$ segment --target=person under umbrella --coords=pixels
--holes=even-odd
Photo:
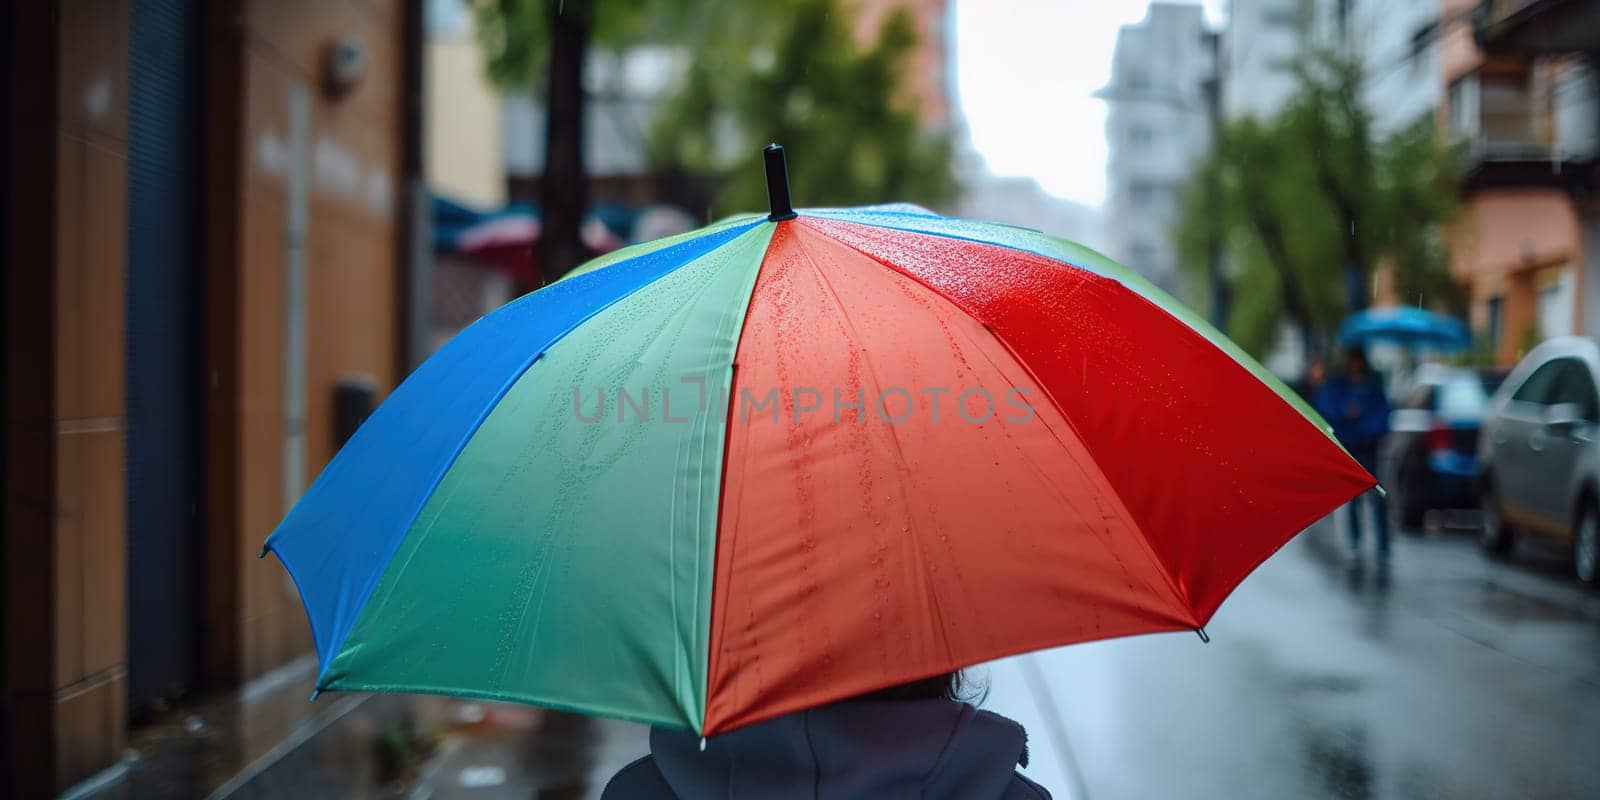
[[[1390,408],[1382,380],[1371,368],[1365,352],[1359,346],[1346,350],[1343,372],[1328,379],[1316,391],[1312,405],[1332,425],[1336,437],[1356,461],[1369,472],[1375,473],[1377,456],[1382,439],[1387,434]],[[1386,503],[1380,490],[1375,488],[1347,503],[1349,543],[1353,560],[1360,557],[1362,539],[1361,498],[1365,497],[1374,517],[1377,553],[1381,562],[1389,556],[1389,533]]]
[[[264,544],[300,590],[319,657],[316,690],[426,692],[512,702],[652,724],[652,766],[679,796],[790,797],[786,775],[815,766],[812,796],[982,798],[1040,795],[1013,777],[1025,744],[1020,727],[964,704],[928,677],[1047,647],[1146,633],[1185,631],[1199,635],[1237,584],[1300,530],[1375,484],[1310,406],[1202,318],[1128,269],[1078,245],[1025,229],[952,219],[906,205],[795,211],[780,146],[765,150],[771,210],[604,256],[476,321],[421,364],[356,431]],[[795,768],[765,771],[768,754]]]
[[[651,753],[623,768],[607,785],[601,800],[672,800],[695,797],[758,797],[767,799],[831,797],[852,798],[914,796],[930,798],[995,798],[999,800],[1050,800],[1050,792],[1015,771],[1028,765],[1027,736],[1019,723],[965,703],[962,672],[956,671],[874,692],[834,704],[782,716],[712,739],[704,750],[693,732],[654,727],[650,737]]]
[[[1322,355],[1318,354],[1312,357],[1306,367],[1302,378],[1297,385],[1293,387],[1306,401],[1314,403],[1317,394],[1327,378],[1327,365]]]

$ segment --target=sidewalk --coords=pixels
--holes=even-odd
[[[307,655],[238,691],[190,701],[135,728],[122,760],[112,768],[62,794],[73,800],[142,800],[146,798],[249,797],[377,797],[385,764],[378,741],[382,731],[396,729],[413,713],[409,698],[363,695],[329,695],[310,703],[315,657]]]
[[[1063,799],[1201,794],[1236,797],[1244,786],[1267,796],[1407,796],[1413,778],[1449,796],[1480,785],[1506,791],[1532,780],[1555,796],[1592,796],[1600,775],[1580,753],[1600,697],[1594,657],[1600,598],[1568,578],[1565,557],[1528,544],[1510,564],[1487,559],[1462,535],[1398,536],[1390,568],[1351,569],[1337,524],[1324,519],[1270,560],[1231,597],[1211,625],[1212,644],[1178,633],[1079,645],[1010,658],[972,669],[970,676],[988,691],[980,706],[1019,721],[1031,735],[1029,775]],[[307,658],[230,697],[169,714],[137,732],[122,766],[68,796],[138,800],[157,797],[474,799],[479,798],[597,799],[611,775],[649,749],[646,727],[509,705],[415,695],[330,694],[308,703],[314,660]],[[1512,771],[1466,753],[1505,752]],[[1530,732],[1523,740],[1503,740],[1506,728]]]
[[[582,800],[599,797],[610,776],[648,750],[648,730],[644,725],[583,717],[509,705],[464,703],[457,706],[458,723],[444,733],[434,756],[421,769],[406,795],[411,800],[475,800],[481,798],[539,798],[543,800]]]
[[[434,696],[330,693],[310,702],[316,660],[310,655],[236,692],[196,701],[157,717],[135,731],[122,762],[62,795],[71,800],[142,800],[157,798],[292,798],[298,800],[329,798],[597,798],[608,777],[647,749],[646,729],[639,725],[586,719],[522,706],[468,702]]]

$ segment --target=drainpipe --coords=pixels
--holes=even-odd
[[[1231,295],[1224,269],[1221,237],[1213,235],[1207,245],[1207,272],[1210,285],[1210,303],[1211,321],[1214,327],[1225,332],[1231,303]],[[1212,64],[1212,74],[1203,84],[1205,106],[1213,148],[1220,139],[1222,134],[1221,90],[1223,77],[1220,49],[1220,34],[1212,32],[1203,33]],[[1214,180],[1206,186],[1214,208],[1220,206],[1219,188]]]
[[[1591,49],[1583,52],[1581,58],[1587,72],[1586,88],[1591,109],[1593,127],[1588,145],[1588,158],[1591,164],[1587,174],[1577,180],[1570,194],[1578,218],[1583,306],[1581,310],[1583,331],[1590,336],[1600,336],[1600,199],[1597,199],[1596,184],[1600,182],[1600,50]]]

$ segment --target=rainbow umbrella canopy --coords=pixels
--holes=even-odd
[[[773,211],[611,253],[475,322],[412,373],[349,440],[267,541],[301,591],[320,659],[319,689],[425,692],[520,702],[691,729],[705,735],[1003,656],[1063,644],[1148,632],[1202,629],[1234,586],[1297,532],[1375,482],[1338,446],[1315,413],[1234,344],[1139,276],[1088,249],[1032,230],[946,218],[909,206],[792,212],[780,150],[768,149]]]

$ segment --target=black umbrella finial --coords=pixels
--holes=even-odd
[[[764,156],[770,209],[769,220],[778,221],[796,218],[797,214],[791,203],[784,147],[773,142],[764,149]]]

